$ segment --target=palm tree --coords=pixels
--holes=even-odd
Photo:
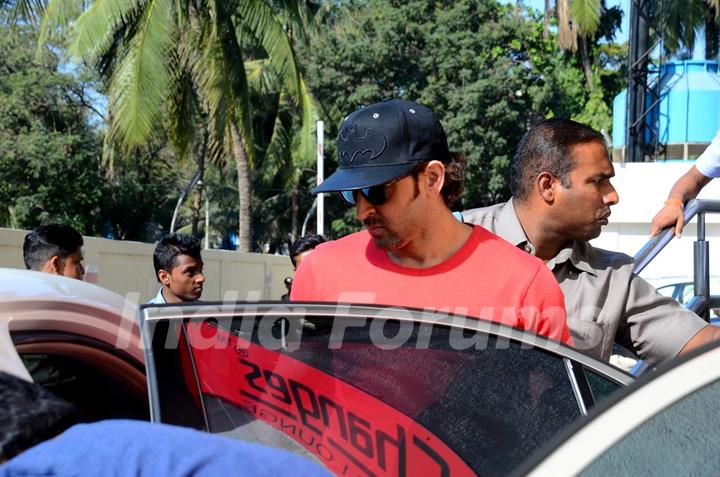
[[[291,193],[291,219],[292,223],[291,234],[293,241],[298,231],[298,187],[303,168],[307,169],[314,164],[314,155],[313,144],[306,132],[294,128],[293,124],[315,124],[317,107],[313,97],[308,91],[303,80],[302,86],[305,91],[303,96],[308,102],[299,113],[286,91],[281,78],[275,70],[271,62],[264,60],[246,61],[246,69],[250,88],[255,96],[270,97],[276,112],[270,141],[258,166],[259,178],[266,183],[279,182],[283,190]],[[306,114],[307,118],[300,118],[298,114]]]
[[[657,31],[663,35],[665,53],[673,55],[691,55],[695,45],[696,33],[704,30],[705,38],[705,57],[712,60],[716,60],[718,56],[720,37],[718,29],[720,25],[720,0],[665,0],[663,8],[657,8],[653,11],[654,21]]]
[[[577,51],[579,46],[582,67],[588,87],[592,89],[593,83],[592,63],[590,53],[590,43],[600,24],[600,19],[604,10],[602,0],[557,0],[556,4],[558,24],[558,43],[563,50]]]
[[[299,147],[300,154],[312,156],[312,103],[300,73],[288,31],[302,32],[309,18],[307,4],[301,1],[237,0],[93,0],[86,9],[82,0],[20,0],[12,3],[16,5],[23,3],[37,5],[33,11],[43,12],[38,44],[57,34],[69,33],[69,52],[72,56],[98,68],[107,82],[109,123],[108,136],[126,151],[131,151],[157,136],[168,124],[171,138],[181,156],[188,153],[205,131],[198,131],[193,119],[199,107],[208,118],[208,154],[216,161],[234,160],[237,174],[239,211],[239,251],[251,251],[251,189],[250,172],[255,159],[255,149],[248,83],[245,67],[248,51],[261,53],[273,67],[283,86],[284,95],[301,111],[301,130],[304,138]],[[17,7],[19,12],[27,7]]]

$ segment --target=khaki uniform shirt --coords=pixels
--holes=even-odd
[[[584,241],[572,241],[553,258],[546,263],[558,281],[565,296],[568,325],[577,348],[603,361],[609,361],[614,341],[633,351],[651,365],[677,355],[688,341],[708,323],[670,298],[660,295],[649,283],[633,274],[633,260],[630,256],[597,248]],[[512,200],[507,203],[465,211],[462,218],[466,222],[480,225],[515,245],[534,255],[536,250],[528,240],[516,214]]]

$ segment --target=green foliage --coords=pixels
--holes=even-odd
[[[301,49],[300,55],[311,88],[322,105],[328,138],[335,137],[341,118],[361,105],[392,97],[414,100],[430,106],[444,125],[451,149],[461,152],[469,159],[465,193],[457,208],[485,205],[507,199],[509,195],[507,180],[509,163],[519,139],[535,120],[550,116],[585,117],[594,125],[608,129],[610,122],[609,104],[617,91],[602,90],[606,82],[616,89],[618,85],[605,75],[607,68],[617,68],[612,57],[595,55],[607,65],[596,65],[599,92],[590,94],[576,56],[560,52],[553,37],[545,38],[539,16],[513,6],[504,6],[495,1],[461,0],[455,2],[355,0],[343,3],[334,10],[321,34],[312,35],[309,48]],[[339,200],[333,202],[336,208],[330,210],[333,234],[341,235],[359,226]],[[327,163],[336,164],[333,140],[326,147]]]
[[[172,213],[172,199],[176,194],[177,173],[169,164],[169,157],[161,151],[140,150],[130,162],[121,161],[122,167],[112,176],[102,161],[102,132],[94,129],[87,123],[90,110],[84,102],[84,87],[73,74],[58,72],[58,61],[49,50],[42,53],[42,63],[33,60],[35,43],[34,32],[19,29],[0,37],[0,204],[0,226],[30,229],[44,223],[60,222],[72,225],[87,235],[97,235],[136,240],[152,240],[156,238],[161,224],[168,224]]]
[[[109,142],[128,155],[163,138],[167,132],[181,160],[197,147],[198,136],[207,137],[209,158],[218,164],[235,161],[238,184],[238,197],[240,250],[251,251],[250,230],[252,183],[248,178],[257,161],[256,150],[267,150],[271,158],[277,158],[278,146],[293,148],[286,154],[300,165],[308,163],[313,156],[312,125],[314,103],[299,72],[293,45],[293,32],[302,32],[309,19],[308,2],[257,0],[206,0],[195,2],[183,0],[93,0],[74,22],[69,13],[79,0],[49,0],[41,38],[54,38],[54,32],[70,31],[69,51],[72,56],[96,67],[107,83],[109,118]],[[250,90],[244,61],[263,59],[273,70],[275,105],[270,108],[279,115],[290,108],[296,111],[272,122],[278,127],[268,139],[273,148],[255,142],[259,135],[252,129],[259,115],[252,109],[251,96],[256,93]],[[288,131],[291,127],[298,129],[298,136]],[[195,134],[200,127],[209,134]]]
[[[577,32],[581,35],[593,35],[597,30],[600,24],[600,18],[603,13],[602,0],[573,0],[570,5],[570,12],[573,20],[577,25]]]
[[[100,148],[100,138],[87,127],[84,108],[70,99],[74,84],[72,78],[56,71],[57,63],[33,64],[34,43],[30,34],[20,31],[0,37],[0,203],[4,204],[0,211],[0,221],[4,226],[29,227],[48,221],[63,221],[85,231],[95,231],[99,220],[100,171],[97,159]]]
[[[160,144],[153,148],[143,148],[134,153],[132,160],[124,159],[116,174],[109,174],[105,171],[100,189],[101,193],[100,206],[102,217],[100,231],[103,236],[124,240],[136,240],[152,242],[158,239],[163,233],[168,231],[175,204],[180,194],[180,189],[184,182],[181,177],[183,171],[177,167],[177,158],[172,152],[167,144]]]

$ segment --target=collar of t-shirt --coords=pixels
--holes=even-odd
[[[489,232],[478,226],[473,226],[472,233],[460,249],[447,259],[440,263],[427,268],[415,268],[405,267],[396,263],[391,259],[386,251],[378,247],[373,240],[369,240],[367,248],[367,259],[374,265],[381,268],[406,275],[419,276],[426,276],[445,273],[464,263],[469,256],[474,252],[478,245]]]

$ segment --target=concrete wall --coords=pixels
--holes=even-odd
[[[591,242],[596,246],[633,255],[648,241],[651,221],[661,207],[675,181],[691,167],[694,161],[614,164],[616,176],[612,181],[620,196],[620,202],[612,208],[612,215],[601,236]],[[685,229],[681,239],[674,239],[641,274],[644,278],[653,279],[672,276],[681,276],[692,277],[693,243],[696,237],[696,222],[694,219]],[[720,275],[720,214],[706,216],[706,238],[710,243],[710,265],[711,275]],[[699,198],[720,200],[720,180],[713,180],[701,193]]]
[[[258,254],[248,254],[222,250],[203,250],[202,255],[205,266],[206,281],[202,298],[207,301],[224,300],[236,300],[279,299],[286,291],[283,281],[285,277],[293,275],[289,258],[285,256]],[[87,281],[109,289],[140,303],[146,302],[156,294],[159,287],[155,277],[152,259],[154,244],[85,237],[84,252]],[[0,228],[0,267],[24,268],[22,257],[22,244],[27,231]]]

